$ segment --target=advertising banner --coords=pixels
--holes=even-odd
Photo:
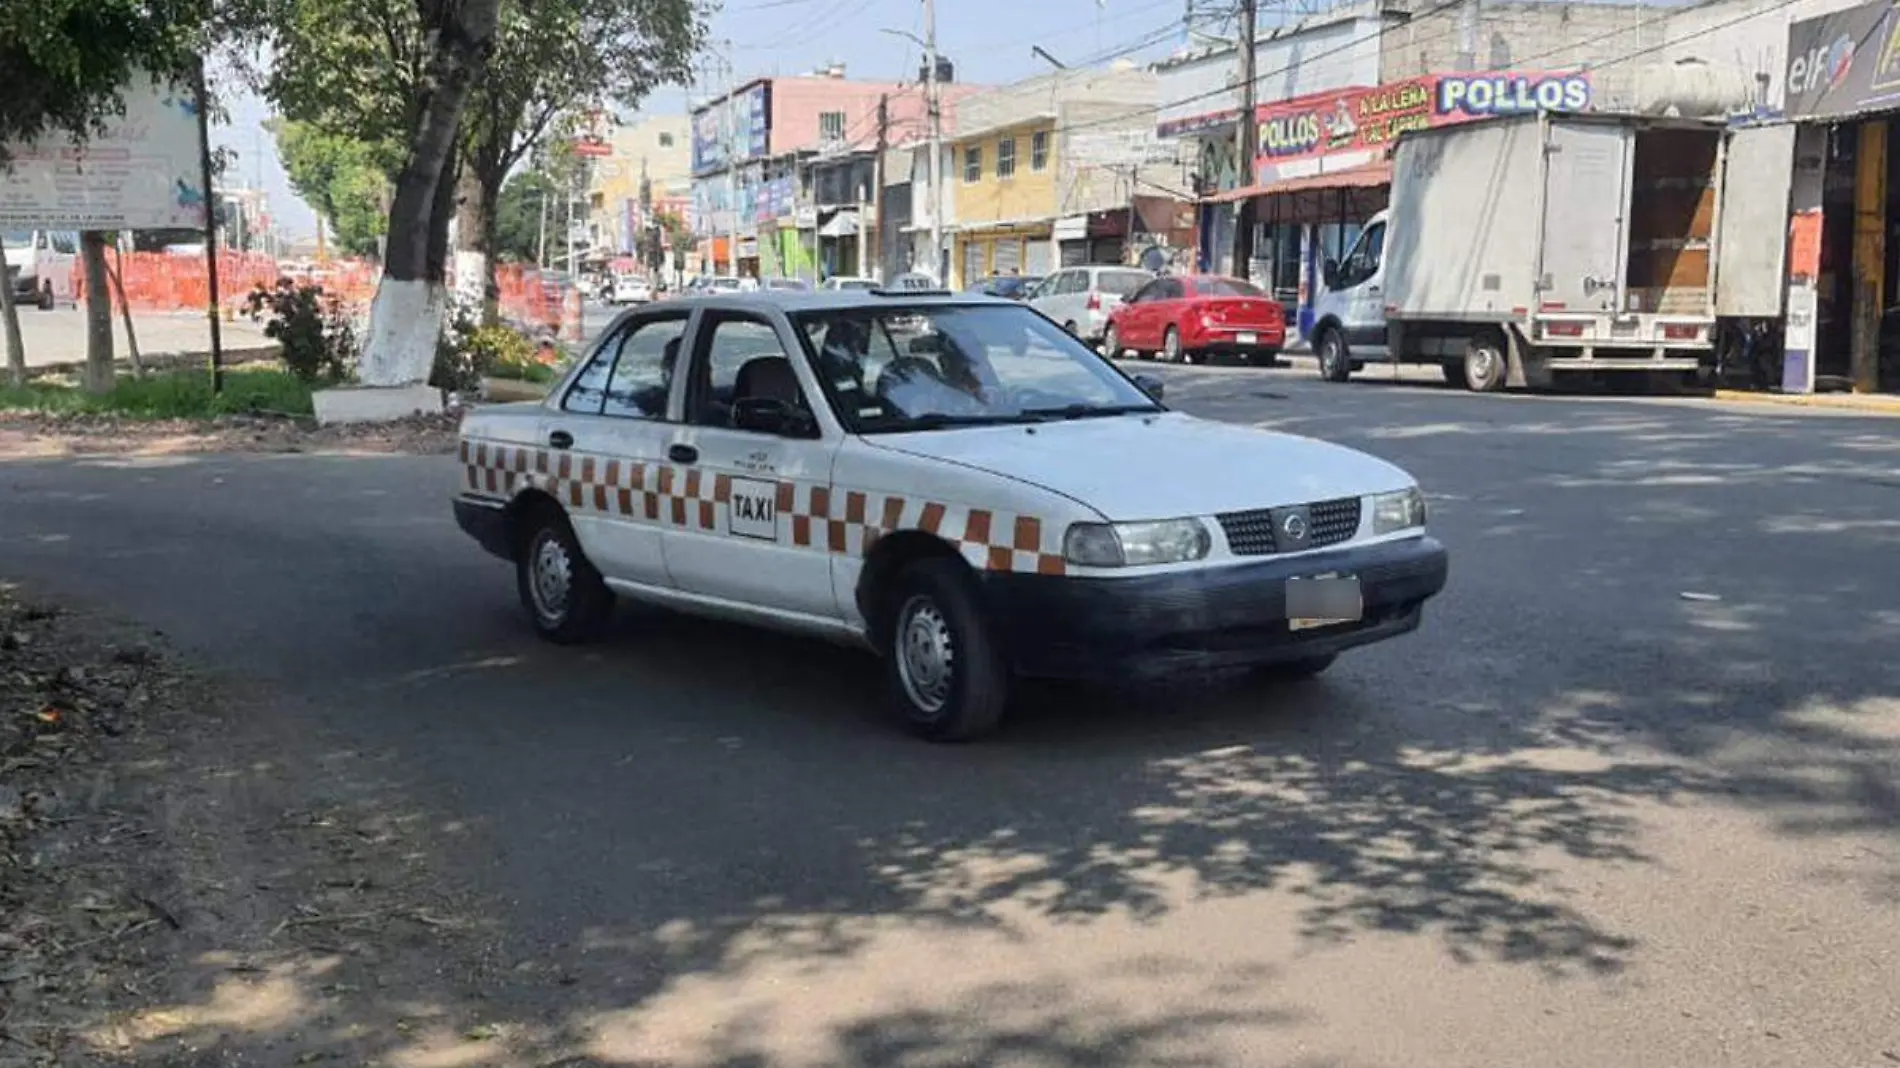
[[[14,170],[0,182],[0,229],[118,230],[123,229],[203,229],[206,203],[202,180],[200,127],[196,98],[191,88],[174,88],[143,76],[124,91],[125,114],[109,121],[104,131],[80,144],[65,136],[49,136],[29,144],[11,146]]]
[[[1496,116],[1541,111],[1584,111],[1592,100],[1590,77],[1583,73],[1488,73],[1430,75],[1374,87],[1351,87],[1263,106],[1257,110],[1259,155],[1255,172],[1266,173],[1267,167],[1339,153],[1383,149],[1405,132]]]
[[[737,93],[729,102],[721,99],[692,115],[692,168],[695,174],[723,168],[727,163],[725,144],[729,122],[736,163],[765,157],[769,151],[770,83],[759,83]]]
[[[1841,117],[1900,104],[1900,5],[1883,1],[1792,24],[1789,31],[1787,72],[1784,109],[1787,116],[1800,118]]]

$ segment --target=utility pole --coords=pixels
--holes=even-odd
[[[931,189],[932,207],[930,227],[930,243],[933,259],[930,272],[942,287],[949,287],[949,261],[944,245],[944,187],[940,93],[934,0],[923,0],[925,59],[925,83],[928,139],[928,173]]]
[[[883,265],[883,252],[884,222],[882,214],[885,175],[884,164],[888,143],[889,117],[888,94],[881,94],[878,101],[875,152],[873,163],[873,187],[871,193],[873,226],[870,232],[872,237],[867,246],[863,273],[868,277],[881,278],[879,270]]]
[[[1238,120],[1238,188],[1244,189],[1254,184],[1258,128],[1256,116],[1255,55],[1257,0],[1240,0],[1238,47],[1240,66],[1241,105]],[[1243,197],[1236,204],[1232,275],[1243,280],[1249,279],[1253,250],[1254,205],[1251,197]]]

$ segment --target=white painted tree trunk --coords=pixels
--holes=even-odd
[[[431,370],[447,304],[446,287],[426,280],[397,279],[385,276],[379,285],[372,306],[367,336],[358,369],[358,379],[366,386],[400,387],[426,382]]]
[[[479,314],[485,299],[487,273],[485,256],[481,251],[458,247],[454,254],[454,267],[456,294],[458,301],[462,306],[473,309]]]

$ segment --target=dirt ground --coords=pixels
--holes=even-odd
[[[145,420],[93,415],[51,415],[11,412],[0,413],[0,457],[19,458],[104,454],[125,455],[160,455],[213,452],[345,452],[447,454],[454,451],[461,412],[457,410],[387,423],[320,427],[311,419],[255,415],[227,416],[208,421]]]
[[[159,635],[76,609],[41,603],[16,588],[0,585],[0,1068],[356,1064],[380,1063],[394,1047],[442,1063],[497,1063],[520,1037],[483,1022],[479,994],[513,971],[496,966],[486,931],[431,871],[429,838],[441,831],[403,812],[378,774],[378,755],[342,750],[304,732],[287,737],[284,717],[258,715],[239,680],[207,679],[180,663]]]

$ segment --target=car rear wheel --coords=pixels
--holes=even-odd
[[[1111,359],[1119,359],[1122,355],[1120,337],[1117,327],[1111,322],[1105,329],[1102,345],[1102,354]]]
[[[38,306],[39,310],[46,311],[54,310],[56,306],[56,297],[50,281],[43,284],[39,295]]]
[[[611,618],[615,598],[599,573],[586,558],[566,518],[550,505],[531,514],[516,556],[518,594],[539,635],[558,644],[582,644],[601,636]]]
[[[1165,362],[1174,363],[1192,363],[1191,357],[1183,350],[1178,329],[1173,326],[1169,326],[1164,333],[1163,342],[1162,358]]]
[[[898,574],[885,602],[892,607],[882,644],[891,703],[912,731],[933,741],[966,741],[992,732],[1000,721],[1008,696],[1010,678],[1007,666],[995,643],[974,588],[960,561],[947,558],[928,558],[911,564]]]

